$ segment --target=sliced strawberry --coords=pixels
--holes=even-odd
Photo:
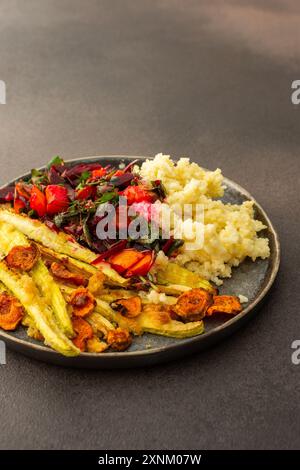
[[[119,195],[127,198],[127,201],[128,205],[132,205],[133,203],[144,202],[154,202],[154,195],[150,192],[146,190],[141,186],[128,186],[125,190],[120,192]]]
[[[26,208],[26,204],[20,199],[19,198],[15,198],[14,203],[14,211],[18,214],[19,214]]]
[[[16,191],[18,195],[22,197],[27,201],[31,200],[30,199],[31,193],[31,186],[22,182],[18,182],[17,184],[16,182]]]
[[[63,212],[67,209],[69,205],[69,201],[67,188],[63,186],[57,185],[49,185],[46,189],[47,211],[48,214],[53,215]]]
[[[106,170],[103,168],[98,168],[100,169],[96,169],[92,171],[92,179],[97,179],[102,177],[106,175]]]
[[[95,186],[87,186],[81,189],[76,192],[76,199],[79,200],[84,200],[93,198],[96,194],[96,190],[97,191]]]
[[[152,251],[148,251],[140,254],[142,254],[143,255],[141,259],[135,264],[128,269],[125,274],[125,277],[142,276],[143,276],[147,275],[154,261],[154,252]]]
[[[32,191],[31,189],[30,204],[30,208],[35,211],[36,211],[39,216],[39,217],[43,217],[46,215],[47,205],[46,198],[44,194],[37,186],[33,186]]]

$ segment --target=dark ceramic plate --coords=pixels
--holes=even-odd
[[[74,358],[67,358],[33,340],[27,336],[25,329],[21,328],[12,333],[0,332],[0,339],[4,340],[7,346],[21,353],[39,360],[64,366],[87,368],[123,368],[150,365],[175,359],[205,348],[228,336],[254,316],[272,286],[279,268],[280,252],[278,237],[268,217],[259,204],[255,202],[256,217],[269,227],[260,234],[269,238],[271,253],[270,259],[264,260],[258,260],[254,263],[248,259],[235,269],[231,279],[225,280],[224,284],[220,290],[229,294],[242,294],[248,297],[249,302],[243,305],[244,309],[240,314],[228,320],[222,319],[205,321],[205,333],[197,337],[181,340],[148,334],[135,338],[132,346],[128,351],[121,353],[110,352],[99,354],[84,353]],[[239,204],[246,200],[253,199],[250,194],[237,184],[225,178],[224,182],[227,187],[222,201]],[[104,166],[112,163],[117,166],[122,162],[127,163],[137,158],[143,163],[145,157],[101,156],[76,159],[68,162],[68,166],[83,161],[100,161]]]

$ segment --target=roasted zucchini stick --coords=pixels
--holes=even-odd
[[[112,309],[108,303],[96,297],[97,304],[95,310],[110,321],[116,324],[120,327],[126,329],[135,335],[139,336],[143,333],[142,329],[134,319],[130,319],[125,317],[120,313]]]
[[[129,282],[129,280],[124,278],[117,273],[109,264],[104,262],[97,265],[97,267],[93,265],[87,263],[67,256],[56,252],[42,245],[38,245],[43,256],[47,259],[51,261],[59,261],[63,263],[67,258],[68,264],[68,268],[72,271],[85,276],[89,278],[100,270],[106,276],[108,284],[118,286],[125,287]]]
[[[193,288],[191,287],[176,284],[162,285],[157,284],[156,287],[157,291],[161,293],[164,293],[168,295],[179,297],[182,293],[187,292]]]
[[[114,300],[129,298],[137,296],[137,292],[135,291],[123,289],[105,289],[101,295],[101,300],[102,300],[110,304],[110,303],[116,301]]]
[[[57,233],[48,228],[45,224],[38,220],[34,220],[25,215],[15,213],[15,212],[7,210],[0,210],[0,221],[8,223],[12,225],[30,239],[35,241],[53,250],[67,255],[79,260],[89,263],[93,262],[98,257],[92,251],[81,246],[75,241],[71,240],[69,236],[63,232]]]
[[[73,337],[74,333],[70,317],[67,310],[67,306],[63,296],[58,286],[42,260],[38,260],[30,273],[34,281],[40,290],[49,306],[51,306],[58,324],[64,333],[69,337]],[[10,250],[16,246],[29,246],[30,244],[26,236],[10,224],[4,222],[0,222],[1,239],[0,240],[0,249],[8,254]]]
[[[98,312],[94,310],[94,312],[87,316],[85,319],[89,322],[96,334],[100,332],[102,333],[106,333],[110,330],[114,330],[115,326]]]
[[[57,233],[50,229],[44,224],[38,220],[34,220],[25,215],[15,213],[9,210],[0,210],[0,221],[8,223],[12,225],[30,239],[60,254],[69,256],[74,259],[73,262],[79,268],[86,269],[92,276],[92,268],[95,273],[99,268],[107,278],[117,285],[125,285],[129,282],[121,276],[106,263],[99,263],[97,267],[89,265],[97,258],[97,255],[90,250],[83,247],[75,241],[71,240],[69,236],[63,232]]]
[[[7,291],[7,289],[5,285],[1,282],[0,283],[0,294]]]
[[[202,288],[211,292],[214,293],[215,289],[213,287],[210,282],[202,278],[196,273],[192,272],[187,269],[180,266],[174,263],[169,262],[164,269],[157,271],[157,279],[159,284],[176,285],[186,286],[192,288]]]
[[[30,244],[26,236],[21,232],[15,229],[16,228],[12,225],[4,222],[0,222],[0,231],[1,235],[0,242],[0,249],[6,256],[10,250],[16,246],[29,246]]]
[[[66,356],[75,356],[81,353],[75,346],[60,329],[54,319],[52,310],[49,307],[39,293],[35,284],[28,274],[19,274],[14,271],[10,270],[4,262],[0,262],[0,280],[13,294],[20,302],[28,314],[33,320],[37,328],[43,336],[45,340],[45,344],[51,347],[55,350]]]
[[[149,312],[142,312],[137,318],[133,319],[126,318],[120,313],[112,309],[108,303],[100,299],[96,299],[97,301],[96,311],[100,313],[111,321],[117,323],[122,328],[124,328],[136,335],[140,335],[144,333],[149,333],[177,338],[187,338],[202,334],[204,331],[204,325],[203,321],[184,323],[175,320],[171,320],[165,323],[161,321],[161,314],[153,315]]]
[[[145,304],[145,307],[141,314],[135,319],[130,319],[125,317],[120,313],[111,308],[109,304],[101,298],[96,298],[97,304],[95,310],[95,312],[99,313],[111,322],[116,324],[122,328],[128,329],[132,333],[136,335],[140,335],[144,333],[149,333],[177,338],[186,338],[202,334],[204,331],[204,326],[203,321],[192,322],[184,323],[174,320],[165,321],[164,315],[149,304]],[[70,295],[74,289],[67,286],[62,286],[62,290],[66,295]]]
[[[52,308],[57,322],[59,326],[65,334],[69,337],[73,337],[74,333],[71,320],[67,310],[67,305],[58,285],[54,280],[52,276],[45,265],[42,260],[38,260],[36,264],[31,271],[31,275],[34,281],[39,288],[45,300]]]
[[[43,340],[43,337],[37,328],[35,323],[31,317],[26,313],[22,321],[22,325],[26,328],[27,335],[32,338],[36,340],[41,341]]]
[[[142,312],[137,319],[138,324],[142,328],[143,332],[146,332],[169,337],[179,338],[181,339],[191,337],[202,334],[204,331],[204,325],[203,321],[200,321],[184,323],[171,319],[168,320],[168,315],[164,315],[164,312],[159,310],[154,306],[148,305]]]

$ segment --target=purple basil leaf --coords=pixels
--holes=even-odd
[[[162,247],[162,251],[166,254],[167,254],[169,250],[172,246],[174,242],[174,238],[171,237],[170,239],[166,241]]]
[[[123,171],[125,172],[123,173],[125,173],[132,170],[132,167],[137,163],[138,163],[139,160],[137,159],[131,162],[125,167]]]
[[[75,165],[74,167],[66,169],[61,176],[69,178],[74,178],[78,177],[81,173],[88,171],[93,171],[93,170],[102,168],[102,166],[98,163],[94,163],[86,164],[82,163],[82,164]]]
[[[122,175],[117,177],[113,177],[111,178],[111,182],[112,184],[120,189],[123,189],[123,187],[127,187],[132,180],[134,179],[134,175],[131,173],[126,173]]]
[[[57,172],[61,175],[65,170],[66,168],[64,164],[60,164],[62,165],[53,165],[53,167],[56,171]]]
[[[80,224],[70,223],[70,224],[64,227],[63,230],[67,233],[74,236],[75,237],[80,237],[83,233],[83,226]]]
[[[97,262],[101,262],[99,261],[104,260],[126,248],[127,244],[127,240],[121,240],[111,246],[110,248],[100,254],[101,255],[97,258]]]
[[[0,190],[0,202],[3,203],[8,202],[12,202],[14,199],[15,185],[10,185]]]
[[[149,245],[147,246],[148,245],[143,245],[138,243],[134,243],[132,247],[133,248],[138,251],[142,252],[146,250],[149,250]]]
[[[50,184],[64,184],[65,182],[64,178],[58,172],[54,166],[52,166],[48,172],[48,179]]]
[[[99,241],[93,241],[92,244],[93,248],[96,252],[101,254],[102,253],[106,251],[106,247],[103,242],[104,241],[97,240]]]
[[[71,185],[67,184],[65,184],[65,186],[67,190],[69,199],[72,201],[74,201],[76,197],[76,194],[74,189]]]

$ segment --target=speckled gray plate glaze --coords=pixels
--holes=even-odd
[[[255,202],[256,217],[264,223],[268,228],[262,232],[260,236],[267,236],[270,242],[271,254],[269,260],[258,260],[254,263],[248,259],[233,271],[232,278],[225,281],[220,291],[229,294],[242,294],[248,297],[249,302],[243,305],[244,309],[240,314],[230,319],[205,320],[205,333],[197,337],[181,340],[148,334],[135,338],[132,346],[128,351],[121,353],[108,352],[100,355],[85,353],[75,358],[67,358],[29,338],[23,328],[19,328],[16,332],[8,333],[0,331],[0,339],[5,341],[8,347],[33,358],[58,365],[85,368],[125,368],[150,365],[175,359],[205,348],[228,336],[240,327],[255,314],[272,286],[278,271],[280,260],[280,251],[278,237],[269,219],[259,204]],[[225,194],[222,201],[239,204],[246,200],[253,199],[251,195],[237,184],[225,178],[224,182],[226,186]],[[98,161],[104,166],[110,163],[117,167],[122,161],[126,164],[135,159],[139,159],[142,163],[146,157],[105,156],[70,159],[67,164],[70,165],[81,162]]]

